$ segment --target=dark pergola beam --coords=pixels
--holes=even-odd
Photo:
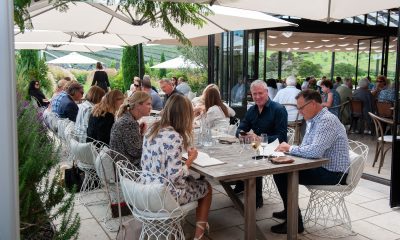
[[[297,28],[292,26],[288,27],[281,27],[272,29],[272,30],[281,31],[306,32],[318,33],[331,34],[348,35],[361,36],[369,36],[380,37],[391,36],[393,37],[397,35],[397,27],[389,27],[378,25],[351,24],[332,22],[328,24],[324,22],[316,21],[301,19],[291,19],[290,21],[297,24],[302,27]]]

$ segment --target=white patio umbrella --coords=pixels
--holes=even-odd
[[[250,10],[260,11],[273,14],[285,15],[320,21],[331,21],[360,15],[382,10],[400,7],[400,0],[328,0],[251,0],[171,0],[174,2],[210,3],[217,5]]]
[[[95,52],[110,49],[118,48],[122,48],[122,47],[114,45],[89,44],[78,43],[62,42],[15,42],[15,49],[26,49],[49,50],[67,51],[84,52]]]
[[[98,3],[80,2],[67,3],[69,9],[64,12],[57,11],[54,6],[46,1],[39,1],[31,6],[28,10],[31,16],[31,21],[34,29],[43,30],[52,30],[66,32],[77,32],[83,35],[86,34],[103,32],[115,34],[120,34],[140,36],[148,40],[167,39],[173,38],[160,27],[151,26],[150,23],[139,25],[120,10],[118,5],[108,6]],[[201,28],[188,24],[181,26],[177,24],[174,25],[188,38],[190,38],[207,35],[228,31],[263,28],[268,28],[286,26],[295,24],[258,12],[217,6],[210,7],[215,13],[215,15],[204,17],[207,23]],[[129,12],[134,13],[136,9],[132,8]],[[109,44],[117,44],[110,41]]]
[[[186,59],[182,56],[179,56],[179,57],[172,59],[166,61],[156,65],[155,65],[150,68],[163,69],[170,69],[189,68],[191,69],[200,68],[200,66],[190,60],[184,60]]]
[[[98,61],[92,58],[87,57],[75,52],[73,52],[69,54],[59,58],[54,59],[54,60],[48,61],[45,63],[52,64],[96,64]]]
[[[66,32],[50,30],[26,30],[22,32],[18,29],[14,29],[15,35],[14,33],[15,42],[66,42],[88,44],[113,45],[123,46],[134,45],[148,41],[148,39],[135,35],[118,34],[102,33],[88,33],[70,32]]]

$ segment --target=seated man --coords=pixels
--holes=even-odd
[[[144,75],[142,85],[142,90],[150,95],[152,99],[152,109],[159,111],[162,110],[163,106],[163,104],[162,100],[156,91],[153,90],[152,87],[149,75]]]
[[[242,137],[252,137],[259,136],[263,133],[267,133],[268,137],[268,142],[272,142],[277,139],[281,142],[287,141],[287,117],[288,117],[286,109],[281,104],[274,102],[269,98],[267,84],[262,80],[257,80],[252,82],[250,89],[255,105],[249,108],[243,120],[241,121],[236,133],[237,137],[242,130],[247,134]],[[263,206],[262,187],[262,177],[256,177],[256,207],[259,208]],[[238,182],[234,191],[238,193],[242,192],[244,187],[242,182]],[[247,133],[252,129],[254,133]]]
[[[79,109],[77,104],[75,103],[82,99],[84,92],[83,87],[80,83],[76,82],[72,82],[68,87],[68,89],[66,89],[66,95],[61,98],[60,101],[58,111],[57,113],[60,118],[67,118],[75,123],[78,112]]]
[[[303,116],[307,124],[306,133],[300,146],[291,146],[283,141],[275,151],[288,152],[293,155],[311,159],[316,158],[326,158],[330,161],[325,165],[318,168],[299,171],[299,184],[308,185],[333,185],[337,184],[344,173],[350,165],[348,140],[345,128],[338,118],[321,105],[322,101],[320,94],[316,91],[312,90],[306,90],[299,93],[297,97],[297,107],[299,111]],[[274,212],[273,217],[286,220],[287,216],[287,174],[275,174],[274,179],[284,204],[284,210],[280,212]],[[273,233],[287,234],[287,221],[270,228]],[[304,232],[304,230],[301,213],[299,209],[298,233]],[[345,184],[346,176],[341,180],[341,184]]]

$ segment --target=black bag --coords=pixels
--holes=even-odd
[[[81,187],[83,183],[84,177],[85,176],[84,171],[81,170],[73,164],[72,168],[66,169],[65,170],[65,177],[64,182],[66,189],[68,192],[72,192],[74,186],[76,186],[76,192],[80,192]]]

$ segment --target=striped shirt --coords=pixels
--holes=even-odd
[[[289,150],[291,154],[307,158],[326,158],[330,161],[322,167],[333,172],[346,172],[346,171],[350,164],[349,155],[349,146],[345,128],[337,117],[328,111],[327,108],[323,108],[315,117],[307,121],[307,128],[306,133],[300,146],[291,146]]]

